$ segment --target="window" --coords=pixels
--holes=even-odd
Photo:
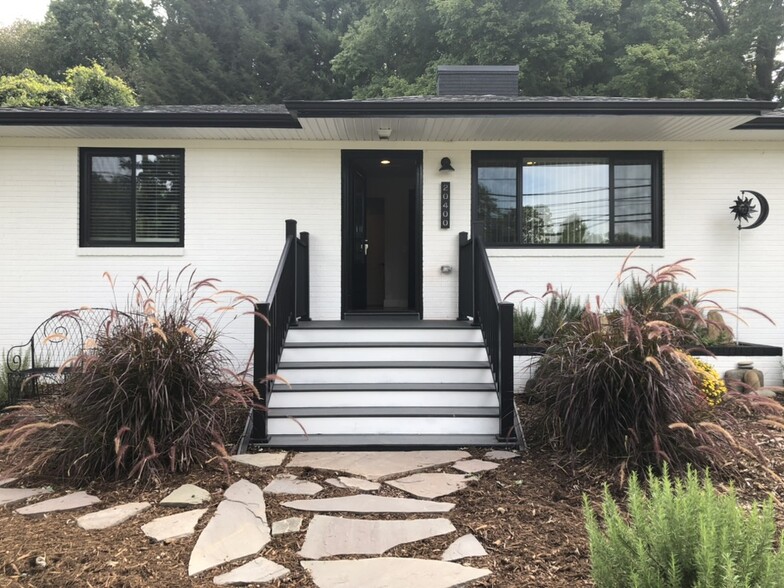
[[[80,203],[81,217],[80,244],[84,247],[157,247],[180,246],[184,244],[183,215],[184,151],[178,150],[81,149]]]
[[[483,228],[483,238],[488,246],[661,246],[661,153],[655,152],[569,153],[565,154],[543,153],[475,152],[473,161],[474,181],[474,218]]]

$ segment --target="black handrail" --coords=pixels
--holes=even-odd
[[[480,326],[490,361],[499,401],[499,439],[505,441],[514,441],[517,437],[515,426],[514,393],[514,354],[513,317],[514,305],[510,302],[506,302],[500,297],[490,262],[479,231],[475,227],[473,238],[469,240],[467,232],[459,233],[459,320],[466,320],[469,316],[473,318],[473,325]]]
[[[297,222],[293,220],[286,220],[286,240],[266,301],[255,305],[254,328],[254,382],[259,395],[253,413],[253,430],[251,436],[251,442],[264,442],[268,441],[266,408],[268,404],[272,383],[266,379],[266,375],[276,373],[289,327],[297,325],[299,320],[309,320],[309,233],[303,231],[297,239]]]

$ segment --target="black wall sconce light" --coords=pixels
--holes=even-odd
[[[441,166],[439,171],[455,171],[451,163],[451,161],[449,157],[445,157],[441,159]]]

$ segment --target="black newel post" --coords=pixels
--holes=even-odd
[[[499,361],[500,365],[499,378],[500,404],[499,408],[500,416],[499,440],[514,440],[515,436],[514,421],[514,343],[513,322],[514,304],[510,302],[502,302],[498,305],[499,311],[499,328],[500,354]]]
[[[309,241],[309,232],[302,232],[300,238],[302,247],[301,251],[302,255],[297,261],[298,272],[299,270],[297,287],[298,297],[298,308],[299,320],[304,321],[310,321],[310,299],[309,295],[310,291],[310,275],[309,270],[310,266],[309,261],[310,254]]]
[[[298,262],[299,250],[297,240],[297,221],[292,219],[287,219],[285,222],[286,229],[285,233],[287,243],[289,238],[293,238],[292,250],[294,268],[293,269],[293,285],[294,291],[292,292],[294,304],[294,308],[289,321],[289,326],[297,326],[298,322],[297,317],[298,296],[299,296],[298,290],[299,286],[298,281]]]
[[[472,249],[467,232],[459,232],[459,251],[458,282],[459,292],[458,307],[459,315],[457,320],[467,321],[469,315],[473,310],[473,270]]]
[[[254,347],[253,380],[258,396],[254,401],[253,414],[253,430],[251,436],[254,442],[264,442],[268,441],[266,407],[268,399],[267,391],[268,383],[265,379],[269,371],[269,339],[270,331],[268,323],[258,315],[254,315]],[[255,312],[269,318],[270,304],[266,303],[255,303]]]

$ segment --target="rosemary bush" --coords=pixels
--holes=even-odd
[[[167,275],[152,285],[143,276],[136,279],[127,320],[107,327],[104,332],[97,333],[94,347],[70,362],[69,377],[64,380],[61,399],[52,405],[26,406],[8,415],[0,425],[0,450],[14,453],[14,462],[22,464],[26,473],[79,479],[132,477],[156,478],[166,471],[181,472],[225,453],[223,435],[231,418],[243,415],[236,407],[247,406],[254,389],[241,375],[230,371],[231,359],[220,343],[221,330],[214,317],[222,315],[201,310],[211,308],[227,312],[249,298],[233,291],[218,291],[213,279],[197,281],[182,272],[172,282]],[[233,296],[232,302],[218,308],[220,297]]]
[[[624,516],[606,487],[601,508],[601,522],[585,496],[584,509],[590,546],[593,580],[598,588],[719,588],[740,587],[773,588],[784,586],[784,554],[781,536],[778,541],[772,499],[747,509],[739,505],[733,489],[727,494],[719,494],[712,485],[708,475],[701,481],[693,469],[688,470],[685,480],[672,481],[665,468],[663,476],[657,477],[649,471],[647,495],[643,490],[636,475],[630,476],[626,505],[628,516]]]

